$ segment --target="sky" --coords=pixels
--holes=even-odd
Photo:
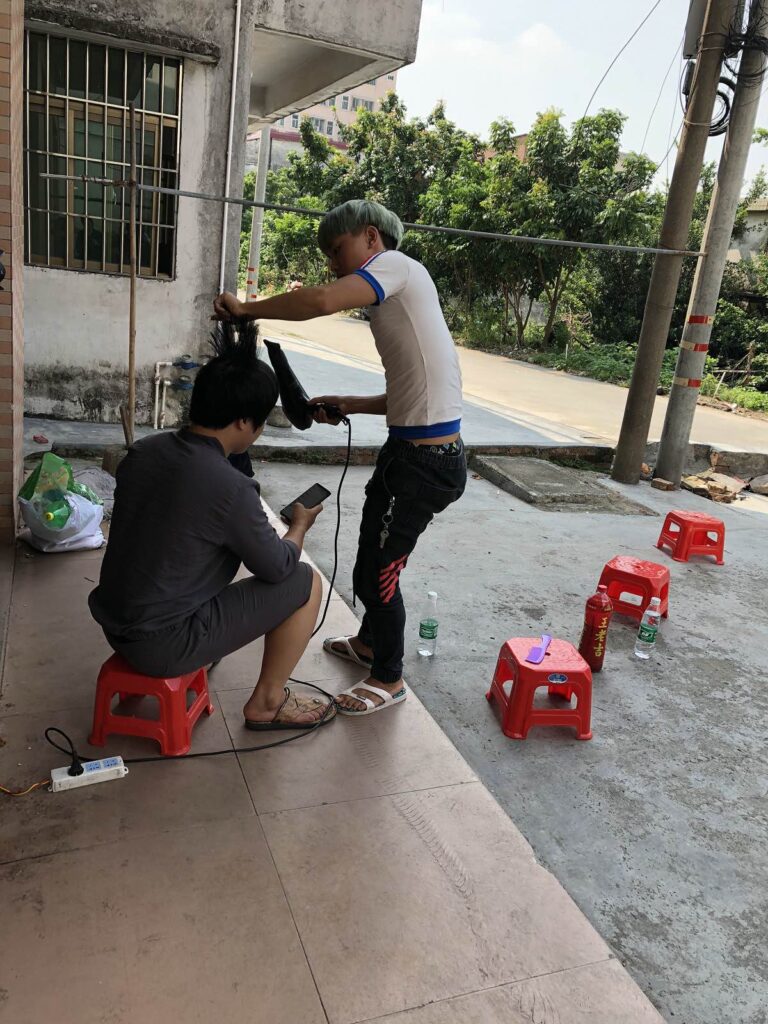
[[[567,124],[582,116],[595,86],[610,63],[653,4],[653,0],[549,0],[424,0],[416,62],[398,73],[397,90],[412,115],[425,116],[440,98],[445,102],[449,118],[462,128],[485,136],[491,122],[502,115],[511,120],[518,132],[528,131],[538,112],[554,106],[563,112]],[[682,120],[678,86],[682,67],[679,48],[690,0],[663,0],[607,76],[588,111],[593,114],[602,107],[619,109],[627,117],[621,149],[642,151],[657,162],[666,154]],[[768,160],[768,146],[753,145],[747,171],[748,179]],[[761,102],[757,124],[768,127],[768,91]],[[661,185],[673,168],[674,148],[657,176]],[[718,159],[722,140],[710,139],[706,159]]]

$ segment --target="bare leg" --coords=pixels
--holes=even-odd
[[[322,597],[322,586],[320,576],[314,570],[310,599],[282,623],[265,635],[264,652],[260,675],[253,693],[243,709],[246,719],[256,722],[270,722],[285,699],[284,687],[290,675],[306,649],[316,622]],[[322,716],[323,709],[298,714],[295,721],[302,724],[315,721]]]

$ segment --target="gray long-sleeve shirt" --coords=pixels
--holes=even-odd
[[[98,587],[89,595],[89,606],[95,619],[109,635],[128,640],[150,635],[184,621],[232,581],[242,563],[257,579],[278,583],[294,572],[300,553],[293,543],[281,540],[266,518],[255,483],[230,465],[218,440],[183,430],[138,441],[118,468],[113,518]]]

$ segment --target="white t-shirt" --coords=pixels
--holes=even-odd
[[[372,286],[377,296],[377,303],[367,308],[374,340],[385,370],[387,402],[387,422],[391,435],[408,438],[445,436],[460,431],[462,404],[461,372],[454,343],[441,309],[436,288],[426,268],[420,263],[395,250],[376,254],[355,272]]]

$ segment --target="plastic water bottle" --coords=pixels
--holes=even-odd
[[[438,626],[437,611],[437,593],[430,590],[420,616],[418,647],[418,654],[423,657],[430,657],[434,655],[436,650]]]
[[[643,659],[649,659],[652,650],[656,642],[661,617],[660,606],[660,598],[654,596],[642,617],[635,645],[634,652],[637,657]]]
[[[52,529],[62,529],[68,521],[71,513],[71,508],[61,492],[50,490],[34,501],[34,507],[46,525]]]

